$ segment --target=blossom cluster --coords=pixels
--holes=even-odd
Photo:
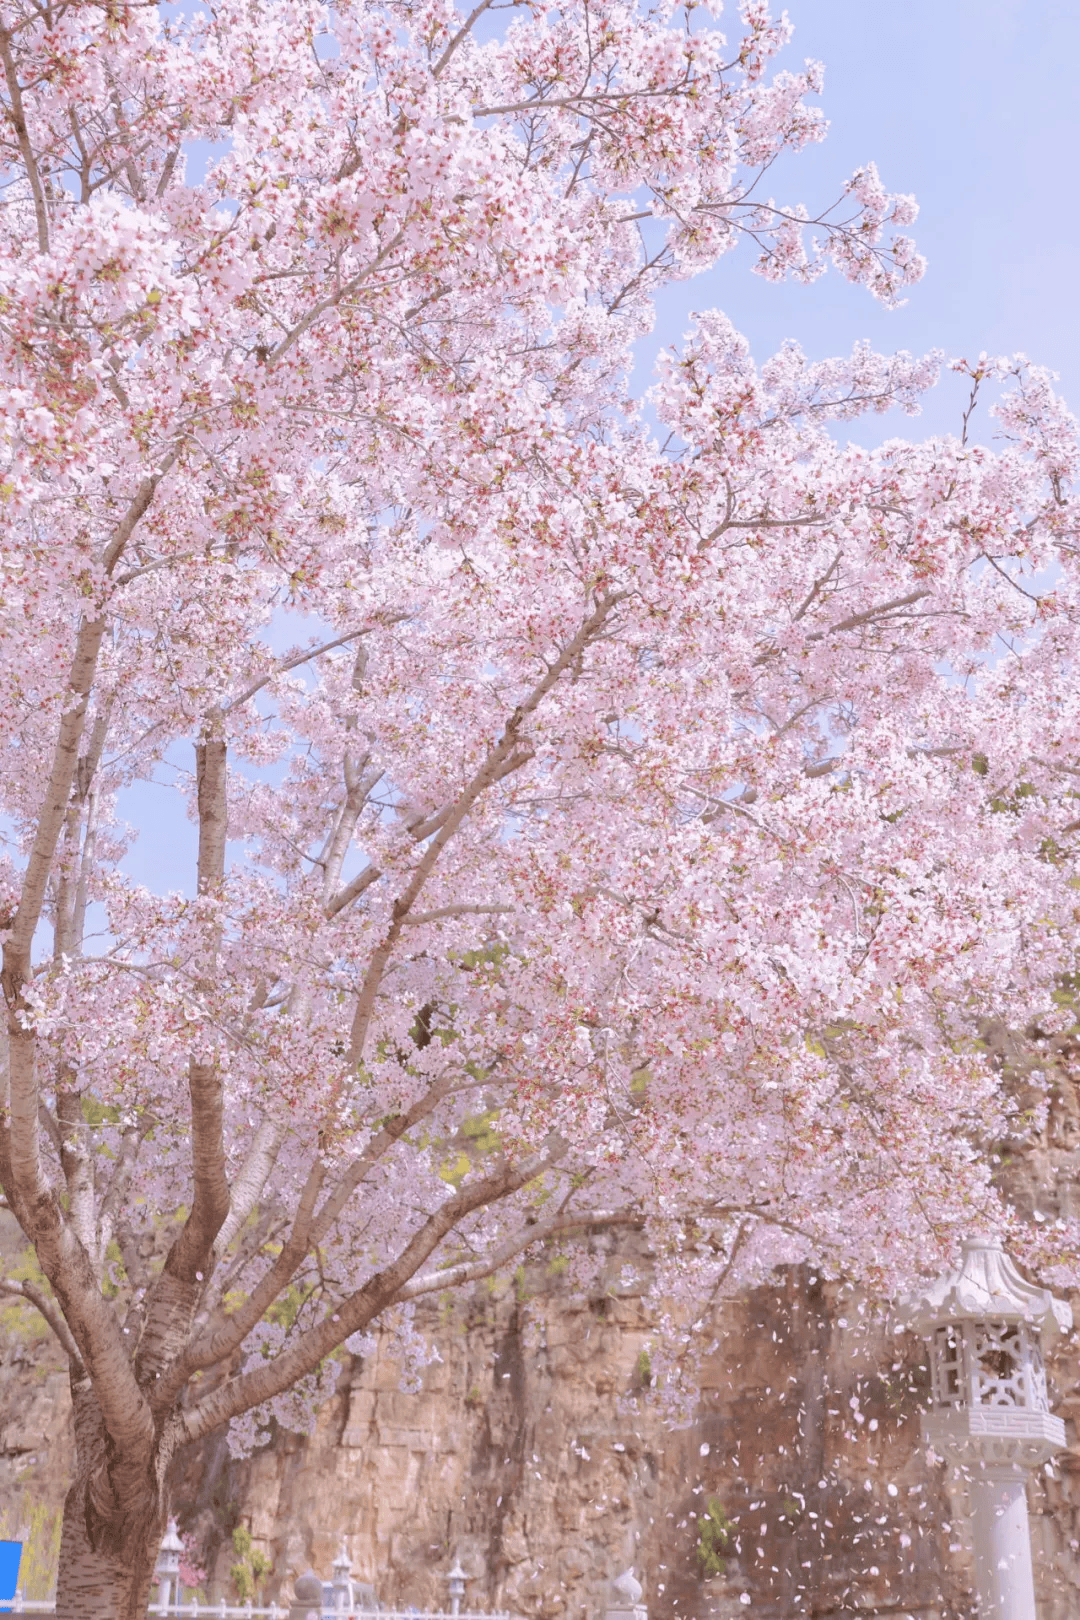
[[[997,394],[998,447],[958,436],[846,445],[836,426],[869,411],[915,411],[942,358],[854,354],[814,364],[792,343],[758,366],[729,318],[707,312],[660,366],[652,397],[662,441],[624,400],[632,342],[648,329],[655,292],[751,236],[764,275],[816,275],[826,261],[889,302],[922,272],[906,231],[915,207],[866,167],[827,214],[763,202],[757,183],[778,155],[820,139],[818,67],[769,75],[788,31],[753,0],[731,45],[701,7],[672,18],[619,0],[574,0],[481,34],[449,4],[228,0],[167,21],[157,8],[1,8],[23,110],[2,135],[7,192],[0,228],[0,751],[12,855],[0,872],[0,922],[11,943],[52,922],[52,944],[12,992],[12,1032],[32,1037],[45,1108],[84,1121],[93,1197],[71,1203],[83,1246],[102,1276],[115,1243],[137,1313],[140,1260],[192,1196],[192,1076],[214,1075],[221,1103],[220,1169],[239,1213],[188,1326],[224,1333],[275,1270],[298,1210],[317,1233],[230,1365],[231,1394],[189,1408],[234,1418],[241,1450],[278,1420],[300,1424],[334,1375],[326,1356],[390,1307],[415,1368],[409,1288],[449,1286],[592,1217],[649,1221],[661,1253],[657,1287],[688,1297],[804,1257],[883,1292],[977,1221],[1005,1219],[984,1148],[1025,1123],[980,1039],[988,1019],[1022,1028],[1074,968],[1077,703],[1076,427],[1044,373],[1020,360],[957,365]],[[204,850],[187,894],[155,895],[125,875],[124,790],[155,775],[187,798]],[[57,1183],[77,1158],[59,1129],[40,1149]],[[212,804],[212,749],[228,756],[222,805]],[[426,1231],[436,1234],[408,1276],[393,1269]],[[208,855],[225,817],[230,851]]]

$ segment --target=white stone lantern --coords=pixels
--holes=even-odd
[[[155,1568],[155,1575],[158,1585],[157,1610],[163,1616],[171,1605],[180,1603],[179,1582],[179,1569],[183,1548],[175,1519],[170,1518],[159,1552]]]
[[[931,1407],[920,1416],[924,1443],[962,1470],[970,1480],[976,1583],[981,1620],[1036,1620],[1025,1485],[1027,1474],[1065,1446],[1064,1424],[1050,1412],[1042,1348],[1073,1325],[1070,1306],[1025,1281],[996,1239],[978,1238],[965,1242],[960,1267],[900,1304],[898,1324],[930,1340]]]
[[[353,1606],[353,1585],[351,1561],[349,1557],[344,1536],[340,1540],[338,1553],[332,1565],[331,1592],[334,1612],[348,1613]]]
[[[450,1614],[455,1617],[460,1614],[462,1600],[465,1594],[466,1584],[468,1577],[460,1562],[460,1557],[456,1557],[453,1565],[446,1576],[448,1586],[450,1605]]]

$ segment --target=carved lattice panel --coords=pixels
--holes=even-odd
[[[1050,1407],[1045,1366],[1041,1347],[1033,1335],[1028,1335],[1029,1345],[1028,1349],[1032,1403],[1035,1408],[1049,1413]]]
[[[965,1398],[963,1375],[963,1348],[960,1330],[952,1326],[941,1326],[935,1332],[931,1347],[933,1394],[935,1404],[942,1406],[964,1404]]]
[[[1017,1323],[991,1322],[977,1324],[975,1347],[976,1373],[976,1400],[981,1406],[1026,1406],[1023,1357],[1024,1347],[1020,1327]]]

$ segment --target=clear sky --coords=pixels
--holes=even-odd
[[[771,187],[778,201],[804,201],[815,214],[853,169],[873,158],[888,189],[914,193],[922,210],[912,233],[930,264],[902,310],[886,311],[831,271],[812,287],[773,286],[747,274],[750,253],[732,253],[713,274],[665,292],[656,334],[665,344],[681,337],[689,310],[716,306],[725,309],[761,358],[792,336],[815,358],[846,352],[862,337],[881,350],[943,348],[950,356],[1021,352],[1060,373],[1064,396],[1080,411],[1080,325],[1077,314],[1080,231],[1080,0],[788,0],[795,36],[779,65],[798,67],[807,56],[826,64],[822,107],[831,124],[826,142],[795,157]],[[892,417],[888,432],[930,432],[952,427],[958,378],[916,423]],[[730,38],[734,29],[734,5],[724,15]]]
[[[1080,326],[1077,315],[1080,228],[1080,0],[790,0],[788,9],[797,32],[780,66],[817,58],[827,67],[822,105],[831,124],[827,141],[792,160],[775,178],[777,201],[804,201],[813,213],[833,199],[852,170],[873,158],[887,187],[916,194],[922,211],[913,233],[930,266],[903,309],[888,311],[832,271],[811,287],[771,285],[749,274],[750,252],[731,253],[714,273],[665,292],[653,341],[643,344],[637,382],[646,387],[656,347],[680,340],[692,309],[723,307],[762,358],[791,336],[814,358],[845,352],[864,337],[882,351],[943,349],[948,355],[1020,352],[1060,373],[1062,393],[1080,411]],[[165,765],[158,784],[137,783],[123,795],[119,813],[144,832],[123,863],[131,876],[157,890],[191,888],[195,834],[180,800],[163,786],[175,778]],[[961,381],[953,378],[936,391],[921,419],[892,416],[852,427],[864,440],[951,430],[957,426]],[[177,762],[190,769],[189,750],[178,750]],[[727,31],[737,28],[731,2]]]

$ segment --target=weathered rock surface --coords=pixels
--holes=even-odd
[[[727,1620],[749,1613],[763,1620],[867,1614],[958,1620],[971,1614],[962,1495],[925,1464],[916,1416],[924,1391],[920,1345],[893,1339],[796,1270],[782,1284],[718,1308],[701,1329],[717,1347],[705,1363],[698,1413],[692,1427],[672,1432],[643,1398],[643,1350],[657,1332],[643,1298],[614,1290],[574,1306],[550,1289],[522,1299],[521,1284],[459,1302],[450,1313],[432,1305],[423,1324],[440,1350],[416,1394],[401,1391],[400,1368],[384,1344],[348,1369],[310,1439],[284,1433],[245,1463],[230,1459],[219,1437],[185,1460],[176,1484],[181,1526],[196,1529],[213,1560],[213,1594],[228,1590],[232,1526],[243,1522],[275,1565],[268,1592],[284,1597],[294,1576],[310,1566],[326,1576],[343,1535],[356,1573],[372,1580],[384,1606],[434,1608],[445,1602],[445,1574],[456,1552],[470,1577],[467,1603],[549,1620],[601,1614],[611,1601],[610,1580],[631,1565],[641,1575],[651,1616]],[[0,1509],[11,1492],[60,1503],[71,1456],[66,1381],[51,1346],[8,1344],[0,1374]],[[1080,1610],[1080,1446],[1030,1493],[1041,1620],[1072,1620]],[[698,1551],[700,1517],[712,1505],[729,1529],[725,1571],[705,1580]],[[1069,1345],[1057,1360],[1057,1409],[1069,1418],[1080,1403],[1078,1352]]]
[[[570,1304],[536,1270],[510,1287],[428,1311],[423,1324],[441,1353],[414,1395],[400,1389],[400,1368],[384,1344],[349,1370],[310,1440],[287,1435],[246,1463],[220,1462],[229,1508],[273,1559],[278,1581],[311,1565],[326,1575],[343,1536],[355,1569],[373,1582],[385,1606],[435,1608],[445,1601],[445,1575],[456,1553],[471,1576],[467,1602],[549,1620],[600,1615],[611,1602],[611,1579],[631,1565],[641,1575],[651,1616],[727,1620],[747,1614],[767,1620],[870,1614],[957,1620],[972,1614],[963,1490],[927,1464],[919,1442],[918,1411],[927,1394],[922,1345],[871,1324],[803,1270],[711,1313],[700,1331],[716,1347],[704,1364],[697,1418],[689,1428],[672,1432],[645,1398],[646,1350],[657,1330],[645,1299],[612,1283],[586,1303]],[[1030,1492],[1041,1620],[1072,1620],[1080,1610],[1080,1446]],[[699,1551],[700,1519],[710,1508],[728,1531],[724,1571],[706,1580]],[[1057,1408],[1067,1415],[1080,1364],[1067,1346],[1057,1364]],[[591,1240],[610,1247],[609,1280],[622,1273],[626,1247],[608,1235]],[[223,1581],[230,1555],[223,1546],[214,1574]],[[204,1497],[203,1527],[216,1510]],[[188,1461],[193,1486],[203,1463]]]
[[[708,1314],[699,1330],[709,1345],[694,1423],[674,1432],[647,1399],[647,1346],[659,1332],[650,1305],[621,1282],[637,1238],[591,1237],[608,1254],[603,1283],[589,1300],[573,1303],[539,1265],[497,1289],[426,1307],[417,1320],[440,1352],[416,1393],[406,1393],[387,1338],[347,1368],[310,1439],[284,1433],[244,1463],[231,1459],[220,1435],[182,1459],[175,1484],[181,1528],[195,1532],[211,1565],[211,1595],[228,1591],[232,1528],[243,1523],[274,1565],[266,1592],[287,1600],[293,1577],[312,1566],[326,1577],[343,1536],[356,1573],[373,1582],[384,1606],[438,1608],[455,1553],[470,1576],[466,1604],[550,1620],[602,1615],[612,1601],[610,1580],[631,1565],[640,1575],[652,1620],[789,1620],[875,1614],[928,1620],[965,1620],[972,1615],[963,1490],[925,1463],[916,1418],[925,1394],[923,1347],[860,1318],[856,1305],[802,1270]],[[60,1504],[72,1460],[66,1381],[56,1350],[7,1334],[0,1359],[0,1512],[17,1499]],[[1054,1407],[1066,1419],[1071,1447],[1029,1491],[1040,1620],[1073,1620],[1080,1611],[1080,1349],[1076,1339],[1061,1346],[1051,1367]],[[1070,1081],[1058,1094],[1042,1139],[1012,1190],[1018,1200],[1049,1215],[1074,1207],[1080,1175],[1080,1100]],[[712,1548],[726,1566],[708,1579],[699,1552],[701,1517],[713,1510]]]

